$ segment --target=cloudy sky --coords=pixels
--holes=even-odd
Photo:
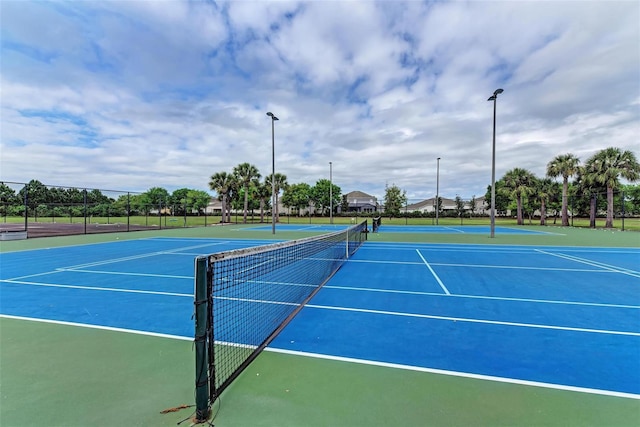
[[[504,89],[497,102],[496,174],[498,179],[509,169],[522,166],[541,177],[554,156],[570,152],[585,160],[600,149],[612,146],[640,152],[640,3],[636,1],[341,1],[85,1],[0,1],[1,30],[1,103],[0,180],[25,182],[35,178],[46,184],[142,191],[158,185],[171,191],[184,187],[208,190],[209,176],[246,161],[256,165],[264,177],[271,173],[271,121],[265,112],[272,111],[280,120],[275,123],[276,169],[294,183],[328,179],[332,162],[333,180],[345,193],[357,189],[382,198],[386,185],[398,185],[413,200],[435,196],[438,156],[440,196],[469,198],[484,195],[491,178],[493,104],[486,101],[496,88]]]

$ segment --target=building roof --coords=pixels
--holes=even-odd
[[[372,199],[377,200],[377,198],[376,197],[360,191],[353,191],[346,194],[347,199]]]
[[[427,199],[422,201],[406,206],[406,210],[418,210],[425,207],[431,207],[435,206],[435,197]],[[447,205],[455,205],[455,200],[442,197],[440,197],[441,202],[442,206]]]

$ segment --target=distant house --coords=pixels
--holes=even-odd
[[[435,213],[436,199],[437,198],[433,197],[401,208],[401,213],[408,213],[419,212],[423,214],[426,213]],[[448,211],[455,211],[456,207],[455,200],[442,197],[440,197],[441,201],[441,212]]]
[[[419,202],[408,205],[402,208],[400,212],[410,214],[415,212],[419,212],[423,214],[428,213],[435,213],[436,198],[434,197]],[[441,201],[441,212],[452,212],[457,210],[456,204],[455,200],[443,197],[440,197]],[[485,197],[477,197],[475,200],[474,214],[485,214],[488,208],[485,204]],[[471,209],[470,201],[465,200],[465,211],[469,212]]]
[[[205,214],[210,215],[221,215],[222,209],[222,202],[220,201],[216,198],[211,198],[206,208],[205,209]]]
[[[487,203],[484,196],[480,196],[482,197],[476,197],[475,200],[475,208],[474,213],[477,214],[483,215],[487,213],[490,209],[490,201]]]
[[[343,196],[346,200],[347,208],[346,212],[365,213],[370,213],[380,211],[380,206],[378,202],[376,197],[365,193],[360,191],[353,191]]]

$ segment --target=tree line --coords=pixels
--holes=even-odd
[[[562,225],[569,226],[569,208],[574,216],[588,216],[594,228],[597,213],[606,211],[606,227],[612,227],[615,207],[629,215],[640,215],[640,185],[623,185],[619,182],[622,177],[632,183],[640,178],[640,166],[633,152],[611,147],[598,152],[581,164],[580,159],[571,153],[558,155],[547,164],[546,176],[541,179],[522,167],[508,170],[496,183],[496,212],[504,215],[509,210],[515,210],[518,224],[523,224],[526,213],[531,218],[535,212],[540,218],[540,224],[544,226],[549,212],[560,213]],[[32,180],[17,191],[4,183],[0,183],[0,214],[22,216],[32,214],[36,216],[121,216],[152,213],[179,215],[201,215],[212,198],[206,191],[182,188],[169,193],[165,188],[153,187],[143,193],[112,192],[64,187],[48,187],[36,180]],[[349,208],[347,198],[341,194],[341,188],[325,178],[318,180],[314,186],[304,183],[288,184],[286,175],[276,172],[273,182],[270,174],[263,179],[257,167],[248,163],[241,163],[233,168],[232,172],[216,172],[209,178],[209,188],[215,192],[222,206],[222,222],[230,222],[231,210],[243,211],[243,223],[247,221],[248,211],[260,210],[260,220],[264,222],[264,213],[271,209],[272,188],[275,188],[275,215],[277,221],[279,204],[297,210],[300,216],[303,209],[313,209],[323,215],[327,215],[330,206],[336,211],[348,212]],[[407,202],[406,192],[394,185],[386,186],[383,207],[386,215],[399,216]],[[457,195],[455,202],[457,215],[464,215],[466,202]],[[491,187],[488,186],[484,201],[488,210],[491,200]],[[469,202],[472,214],[476,205],[474,196]],[[436,209],[442,212],[442,199],[437,201]],[[554,181],[559,177],[563,179],[561,183]]]
[[[549,208],[557,211],[559,206],[562,226],[569,226],[569,210],[573,216],[589,216],[591,227],[595,227],[596,216],[600,210],[606,211],[606,228],[612,228],[615,206],[619,206],[618,211],[630,215],[640,215],[640,186],[622,185],[619,179],[623,178],[630,182],[636,182],[640,177],[640,166],[634,152],[610,147],[599,151],[590,157],[582,165],[579,158],[571,153],[561,154],[552,159],[547,165],[545,178],[539,178],[525,168],[514,168],[506,172],[502,178],[496,182],[496,210],[501,213],[515,206],[517,223],[523,225],[525,211],[532,217],[534,211],[538,212],[541,225],[545,225]],[[488,186],[485,200],[488,206],[491,199],[491,186]],[[562,178],[562,183],[555,182],[553,178]],[[568,180],[574,176],[573,182]]]
[[[325,178],[318,180],[314,186],[304,183],[289,184],[286,175],[278,173],[266,175],[262,181],[262,176],[257,167],[249,163],[241,163],[233,168],[232,172],[223,171],[214,173],[211,177],[209,183],[209,188],[217,193],[222,206],[222,222],[230,222],[231,209],[243,210],[243,222],[247,223],[247,215],[250,210],[260,210],[260,220],[264,222],[264,213],[270,209],[272,204],[272,190],[275,190],[275,216],[277,222],[279,217],[278,204],[296,209],[300,215],[302,210],[311,206],[322,214],[326,213],[332,204],[336,209],[339,205],[341,198],[341,188]]]
[[[24,216],[27,208],[27,215],[60,217],[67,216],[77,217],[88,216],[118,216],[147,215],[152,212],[162,213],[174,215],[201,214],[209,203],[211,196],[206,192],[201,190],[185,188],[178,189],[170,193],[165,189],[160,187],[153,187],[143,193],[121,192],[111,192],[106,190],[92,189],[81,189],[73,187],[49,187],[37,180],[32,180],[17,191],[6,183],[0,183],[0,207],[2,215],[17,216]]]

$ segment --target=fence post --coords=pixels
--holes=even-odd
[[[624,231],[624,227],[625,211],[625,198],[624,191],[621,192],[622,211],[622,226],[621,230]]]
[[[84,216],[84,234],[87,234],[87,216],[88,212],[87,205],[87,188],[83,189],[83,202]]]
[[[131,193],[127,192],[127,232],[131,231],[130,230],[130,217],[131,213],[130,208],[130,194]]]
[[[24,190],[24,199],[25,217],[25,231],[28,231],[28,184],[25,184]]]

